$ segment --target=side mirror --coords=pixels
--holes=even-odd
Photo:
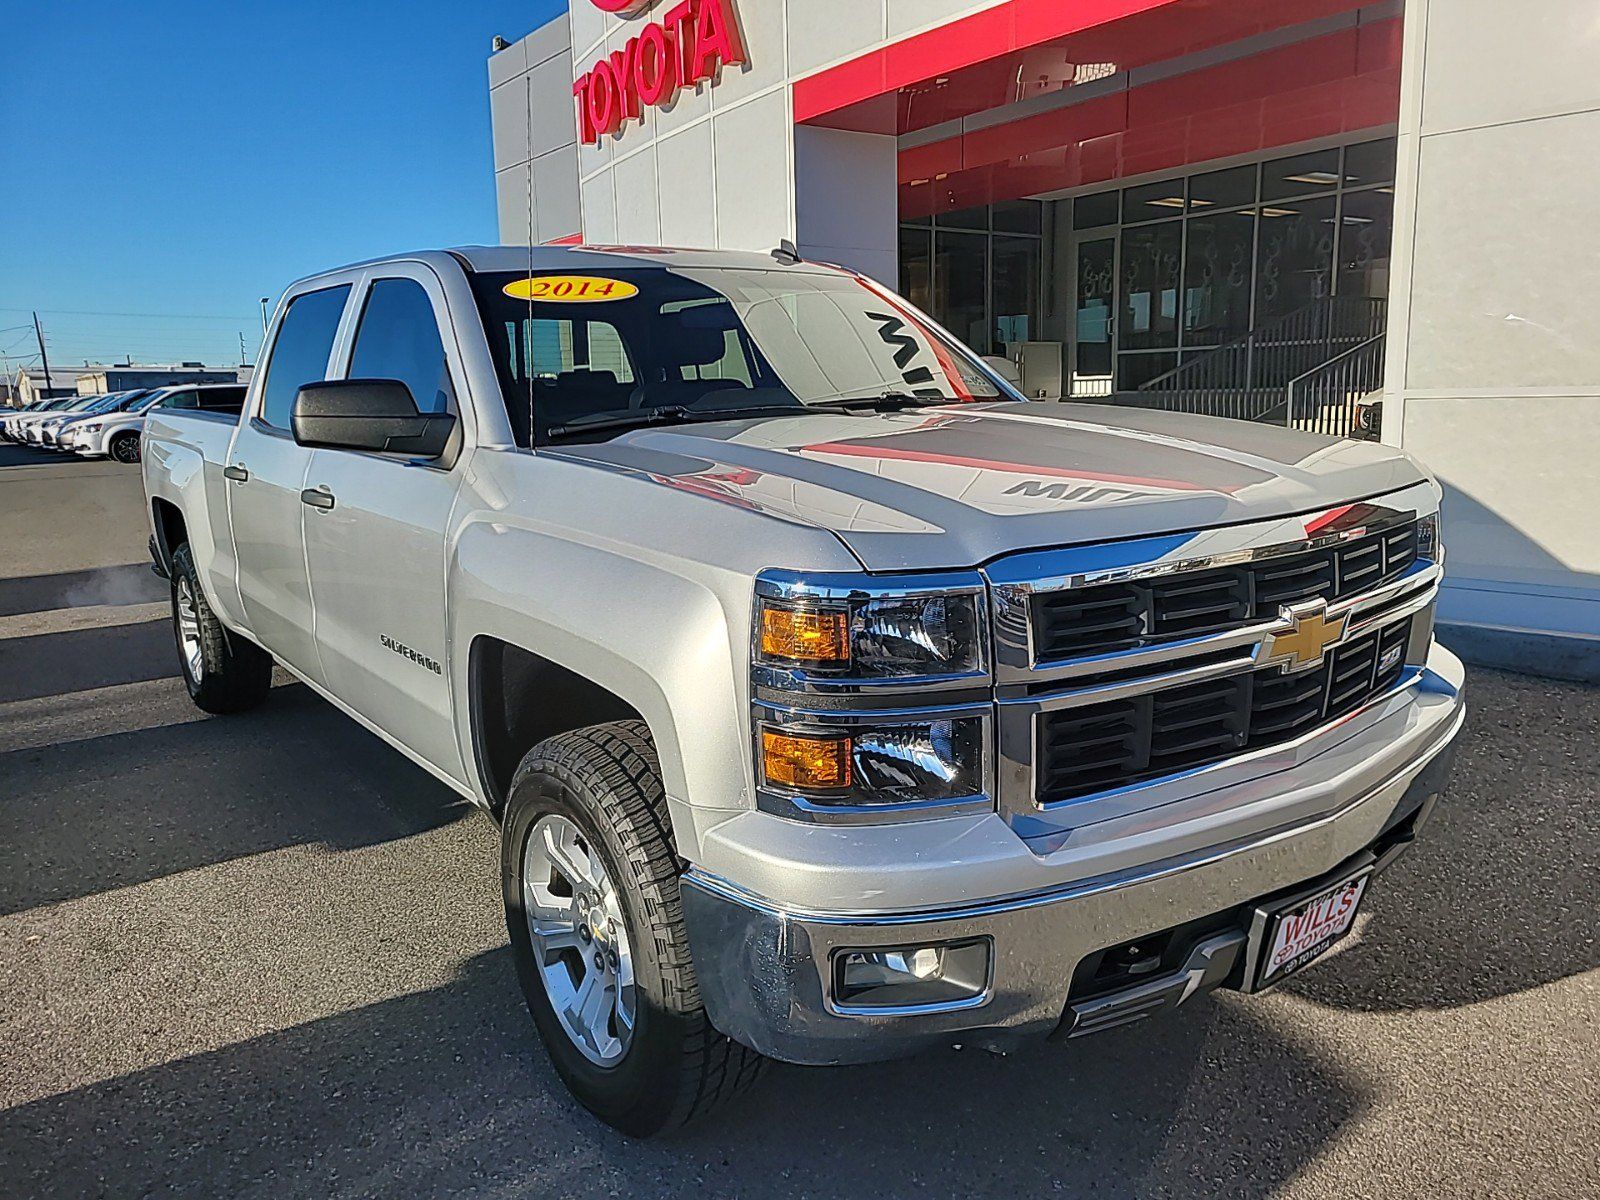
[[[310,383],[299,389],[292,411],[291,425],[294,438],[301,445],[395,453],[424,458],[437,458],[445,453],[457,421],[453,414],[421,414],[407,385],[397,380],[352,379]]]

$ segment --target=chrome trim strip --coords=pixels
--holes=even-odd
[[[1226,842],[1196,853],[1068,884],[1063,887],[964,906],[883,914],[840,914],[788,907],[746,890],[723,878],[692,865],[679,882],[777,918],[831,926],[896,927],[980,918],[1068,901],[1176,876],[1297,837],[1335,822],[1402,779],[1418,774],[1459,732],[1466,716],[1463,708],[1440,736],[1403,766],[1347,804],[1318,818],[1276,829],[1262,835]]]

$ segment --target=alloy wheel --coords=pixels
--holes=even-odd
[[[556,813],[541,817],[530,830],[522,855],[522,883],[527,923],[537,966],[548,998],[564,1032],[585,1057],[600,1067],[616,1066],[628,1051],[637,1017],[634,965],[618,892],[593,846],[573,821]]]
[[[204,667],[198,606],[190,581],[181,576],[177,583],[177,618],[179,642],[186,667],[194,683],[199,684],[203,679]]]

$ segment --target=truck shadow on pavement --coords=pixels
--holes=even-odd
[[[839,1070],[774,1069],[738,1106],[683,1134],[651,1143],[628,1142],[578,1108],[549,1069],[518,995],[508,951],[473,958],[452,983],[23,1105],[0,1115],[0,1147],[12,1186],[31,1196],[137,1195],[296,1196],[495,1194],[532,1196],[815,1195],[861,1196],[1070,1195],[1270,1195],[1298,1171],[1364,1102],[1356,1089],[1235,1005],[1198,1006],[1183,1018],[1097,1039],[1092,1050],[1051,1044],[1002,1060],[980,1052],[941,1052],[885,1066]],[[1247,1143],[1226,1133],[1228,1128],[1262,1131]]]
[[[1474,669],[1468,684],[1469,715],[1449,792],[1413,850],[1380,879],[1371,894],[1362,944],[1284,985],[1284,990],[1330,1007],[1361,1011],[1393,1011],[1455,1007],[1522,991],[1600,967],[1596,922],[1600,898],[1600,687]]]
[[[299,684],[275,688],[268,703],[248,716],[193,720],[181,683],[171,682],[181,722],[0,753],[5,804],[0,805],[0,914],[108,890],[264,851],[313,841],[344,849],[402,838],[458,820],[473,811],[472,806]]]

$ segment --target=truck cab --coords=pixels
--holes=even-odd
[[[242,713],[267,698],[275,662],[499,821],[507,928],[527,1003],[557,1070],[583,1104],[620,1129],[650,1135],[729,1099],[771,1058],[816,1065],[874,1061],[953,1041],[1004,1046],[1082,1036],[1174,1008],[1215,987],[1262,991],[1310,964],[1348,934],[1373,880],[1416,838],[1443,790],[1464,711],[1462,668],[1431,634],[1443,558],[1437,483],[1399,450],[1259,425],[1112,406],[1032,403],[925,315],[871,279],[794,256],[629,247],[496,247],[407,254],[316,275],[287,290],[239,413],[151,410],[143,437],[154,559],[172,583],[175,638],[190,694],[208,712]]]

